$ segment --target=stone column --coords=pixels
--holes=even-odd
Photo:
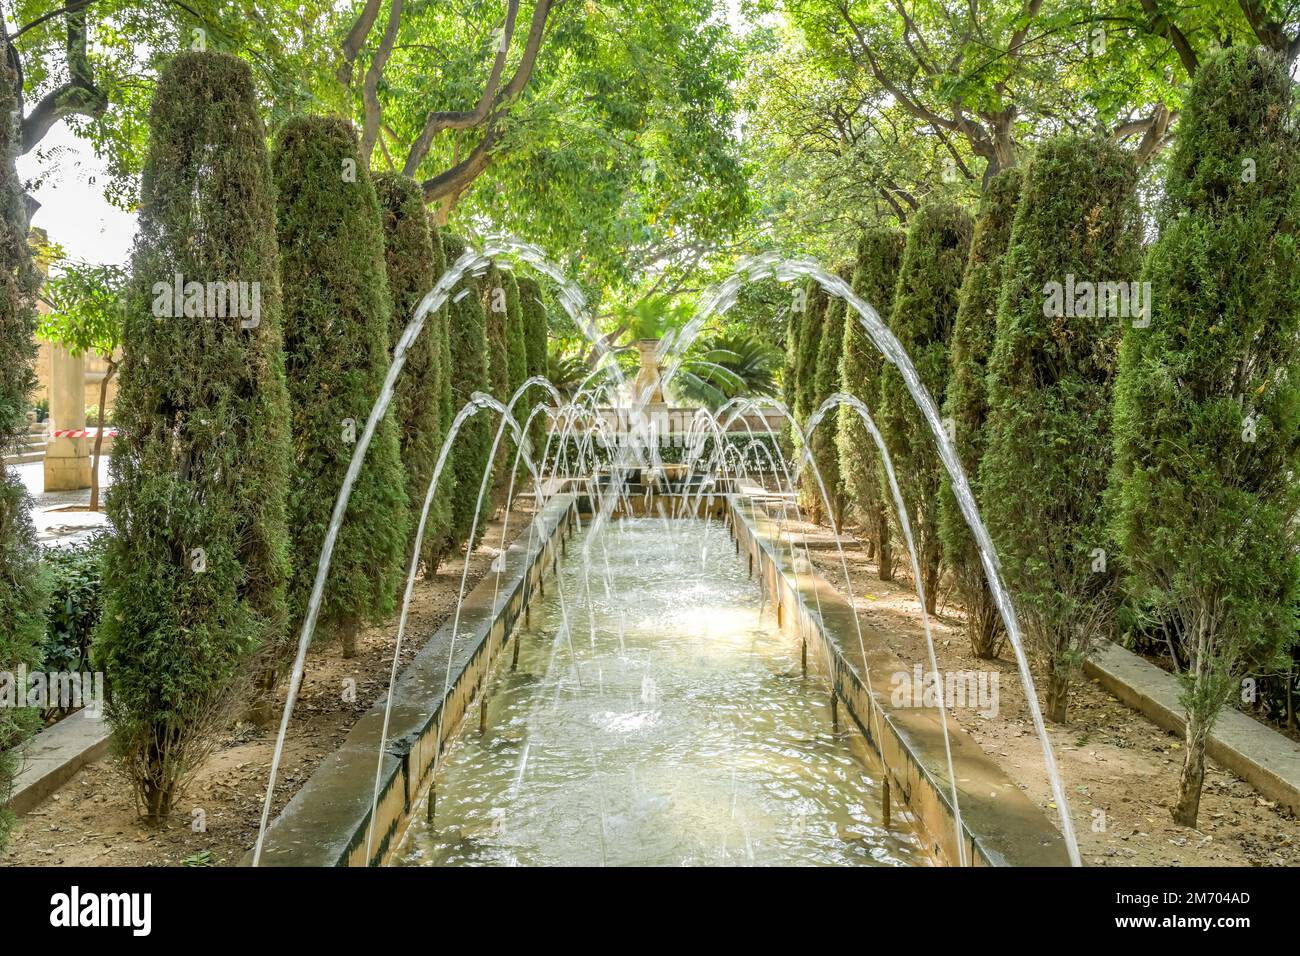
[[[45,492],[85,489],[91,486],[90,440],[86,438],[53,437],[54,430],[84,430],[86,426],[84,396],[85,384],[84,357],[72,357],[62,346],[51,347],[50,406],[49,412],[51,436],[46,452],[44,470],[44,488]]]

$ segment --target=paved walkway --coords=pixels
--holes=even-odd
[[[33,462],[10,466],[18,475],[33,498],[32,516],[40,543],[45,546],[59,546],[83,540],[97,529],[105,526],[108,520],[102,512],[70,511],[59,510],[71,506],[87,506],[90,499],[90,489],[55,492],[44,492],[44,462]],[[103,491],[108,485],[108,455],[101,458],[100,476],[101,488],[101,507]]]

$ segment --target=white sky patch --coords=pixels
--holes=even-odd
[[[104,163],[96,157],[89,142],[77,136],[61,121],[52,128],[38,148],[17,159],[17,172],[22,180],[43,179],[33,196],[42,204],[31,221],[32,226],[45,229],[51,241],[62,246],[71,259],[100,264],[126,265],[137,228],[137,214],[112,206],[101,192],[108,176]],[[38,158],[37,153],[56,150],[55,157]],[[57,164],[57,171],[49,174],[50,163]]]

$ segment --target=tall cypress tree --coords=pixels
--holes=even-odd
[[[527,376],[547,375],[548,326],[546,310],[537,281],[530,277],[520,277],[518,284],[523,320]],[[540,469],[540,457],[544,451],[548,420],[543,412],[535,420],[530,438],[533,447],[532,452]],[[550,398],[539,393],[533,397],[530,409],[540,402],[551,402]]]
[[[445,324],[441,311],[427,314],[424,329],[408,349],[404,367],[397,383],[391,408],[398,429],[408,502],[412,510],[411,541],[407,549],[407,562],[414,542],[414,532],[443,440],[443,359]],[[389,328],[389,357],[425,295],[431,290],[442,270],[438,265],[441,249],[435,254],[420,189],[412,179],[395,173],[380,173],[374,180],[384,231],[386,275],[393,308]],[[450,524],[450,496],[435,495],[425,527],[421,559],[429,574],[437,570]]]
[[[1013,218],[1021,186],[1021,170],[1013,167],[995,175],[986,189],[977,219],[965,278],[961,287],[950,352],[950,373],[943,413],[951,428],[957,451],[974,492],[985,444],[985,426],[988,410],[986,375],[996,331],[998,301]],[[954,495],[952,483],[944,471],[939,506],[939,532],[945,560],[966,608],[966,633],[973,652],[979,658],[997,658],[1004,636],[998,610],[987,582],[979,551]]]
[[[1284,60],[1263,49],[1232,48],[1202,62],[1185,103],[1160,213],[1161,234],[1148,256],[1142,279],[1150,283],[1157,303],[1149,326],[1126,328],[1116,386],[1114,499],[1116,529],[1132,594],[1170,625],[1181,658],[1186,747],[1174,819],[1195,827],[1204,775],[1204,744],[1222,706],[1239,693],[1246,674],[1286,666],[1286,652],[1295,641],[1300,580],[1295,518],[1300,506],[1300,323],[1300,140],[1293,122],[1293,85]]]
[[[296,564],[292,587],[292,605],[297,621],[305,614],[332,511],[357,443],[387,372],[392,311],[386,279],[383,229],[370,176],[359,159],[355,131],[347,121],[325,117],[299,117],[287,121],[278,134],[272,161],[278,188],[278,227],[285,306],[285,350],[292,412],[295,461],[290,497]],[[340,637],[345,658],[355,655],[355,637],[363,623],[390,615],[403,568],[409,519],[397,427],[391,410],[379,423],[352,491],[335,547],[318,623],[321,633]]]
[[[528,362],[525,323],[517,280],[511,271],[506,271],[503,276],[507,305],[507,340],[508,350],[509,396],[513,396],[515,392],[528,378]],[[522,396],[513,413],[522,428],[536,397],[531,389]],[[507,435],[509,461],[514,462],[516,451],[513,440]],[[520,458],[520,475],[526,474],[526,470]]]
[[[1111,406],[1116,359],[1124,318],[1087,301],[1086,292],[1108,282],[1127,283],[1137,278],[1140,231],[1134,194],[1135,170],[1131,156],[1103,141],[1067,136],[1043,142],[1026,168],[1004,271],[994,349],[989,364],[989,407],[978,494],[984,516],[1031,647],[1047,677],[1047,710],[1054,721],[1066,720],[1069,682],[1079,669],[1093,639],[1112,625],[1115,583],[1102,498],[1111,460]],[[1067,308],[1059,293],[1067,288],[1077,292]]]
[[[454,453],[447,458],[436,492],[436,509],[440,516],[439,526],[441,533],[435,537],[425,536],[430,545],[425,557],[430,571],[435,570],[446,556],[454,552],[459,545],[455,514],[455,503],[458,493]],[[454,370],[450,342],[450,326],[452,309],[450,301],[439,310],[437,326],[441,359],[440,364],[443,373],[440,377],[440,425],[438,443],[439,450],[444,443],[454,417],[458,410],[453,387]],[[442,232],[431,214],[428,218],[435,280],[439,280],[451,265],[444,247]]]
[[[510,382],[511,362],[509,339],[509,304],[505,278],[508,273],[494,264],[489,267],[483,286],[483,300],[487,327],[490,392],[505,405],[511,396]],[[508,426],[497,447],[490,487],[494,508],[503,505],[509,478],[509,466],[513,458],[511,450],[511,439]]]
[[[449,318],[449,350],[453,404],[457,414],[476,392],[490,393],[487,324],[479,281],[468,273],[452,292],[452,303]],[[455,481],[455,494],[452,502],[454,536],[457,547],[475,547],[484,530],[480,519],[476,541],[468,541],[475,514],[475,504],[484,473],[490,466],[490,450],[496,426],[488,412],[480,412],[467,420],[459,433],[452,453]],[[466,251],[463,239],[443,232],[442,240],[447,262],[452,265]],[[484,494],[484,514],[490,510],[490,498]]]
[[[28,397],[34,384],[33,363],[36,354],[34,295],[40,278],[31,261],[27,243],[28,223],[25,198],[15,167],[18,137],[17,77],[5,55],[0,56],[0,456],[16,446],[20,431],[25,429]],[[0,465],[0,670],[16,673],[20,666],[34,668],[39,665],[47,594],[25,488],[15,473]],[[39,712],[33,709],[0,707],[0,849],[5,845],[12,819],[7,803],[19,763],[14,748],[39,725]],[[0,37],[0,54],[7,52],[7,42]]]
[[[840,470],[846,493],[855,505],[868,530],[880,580],[891,580],[893,567],[889,514],[893,511],[892,500],[882,494],[878,455],[874,442],[857,412],[841,408],[838,437]],[[889,322],[898,273],[906,240],[905,231],[888,227],[868,229],[859,239],[852,285],[854,293],[875,309],[884,322]],[[841,350],[841,389],[865,402],[874,415],[878,413],[879,381],[884,359],[863,328],[856,313],[846,313]]]
[[[973,229],[971,215],[960,207],[935,202],[921,207],[911,219],[889,326],[911,359],[921,379],[936,404],[942,405],[948,378],[948,346]],[[879,426],[893,462],[918,553],[928,612],[935,612],[941,561],[941,547],[938,535],[938,496],[943,468],[933,432],[908,391],[900,373],[891,365],[884,365],[880,377]],[[882,495],[890,495],[881,468]]]
[[[194,52],[175,56],[161,75],[150,111],[150,141],[141,184],[141,208],[123,334],[123,354],[115,416],[121,430],[112,453],[107,512],[115,532],[107,550],[103,581],[104,609],[94,648],[98,666],[113,678],[108,714],[115,741],[150,821],[166,816],[184,779],[200,760],[255,651],[274,655],[286,634],[285,588],[289,573],[285,491],[290,467],[289,411],[285,386],[273,186],[251,73],[244,62],[224,54]],[[226,292],[243,287],[238,309]]]
[[[796,389],[794,414],[802,429],[816,409],[816,383],[817,359],[826,312],[830,305],[830,298],[818,283],[810,279],[805,285],[798,338],[799,353],[796,364]],[[799,503],[804,518],[815,523],[820,523],[826,515],[820,491],[811,464],[805,464],[800,474]],[[794,441],[795,454],[803,456],[802,438]]]
[[[809,414],[815,412],[825,400],[840,389],[841,377],[841,361],[845,324],[848,314],[847,302],[837,297],[829,302],[824,317],[814,379],[814,402]],[[822,478],[830,503],[829,520],[837,530],[842,529],[846,494],[840,472],[836,438],[838,423],[837,413],[826,416],[812,437],[812,454]],[[843,265],[837,272],[847,283],[852,281],[853,265]]]

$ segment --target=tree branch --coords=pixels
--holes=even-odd
[[[70,80],[44,96],[21,122],[21,152],[25,154],[37,145],[59,120],[71,115],[84,115],[94,118],[102,114],[108,104],[106,95],[95,86],[92,71],[87,55],[87,39],[85,3],[78,0],[68,0],[65,7],[67,33],[66,56]]]
[[[361,159],[368,167],[379,133],[382,116],[381,108],[378,98],[378,85],[391,54],[400,24],[400,20],[405,0],[391,0],[388,21],[379,45],[368,67],[363,84],[363,127],[361,141]]]

